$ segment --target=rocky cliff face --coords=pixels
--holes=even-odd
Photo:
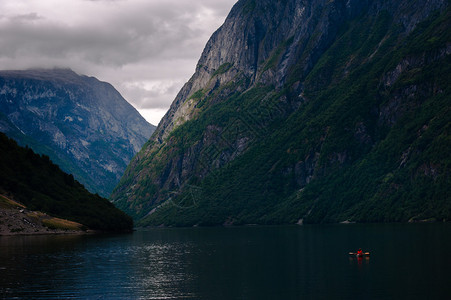
[[[0,71],[0,130],[24,145],[28,145],[36,151],[47,155],[67,172],[71,173],[90,190],[107,197],[122,175],[128,163],[154,131],[154,127],[146,122],[132,106],[109,84],[92,77],[81,76],[70,70],[55,69],[50,70]]]
[[[246,81],[241,86],[243,91],[257,84],[273,85],[278,88],[283,87],[293,66],[297,65],[301,72],[300,81],[308,74],[320,57],[336,38],[339,30],[343,28],[343,24],[365,12],[369,16],[374,16],[383,11],[390,11],[394,20],[402,27],[403,34],[408,34],[416,24],[427,17],[431,12],[445,5],[444,1],[416,1],[409,3],[382,1],[356,0],[340,1],[316,0],[314,1],[239,1],[233,8],[223,26],[215,32],[207,44],[198,63],[195,73],[180,91],[158,129],[154,138],[164,139],[174,127],[190,119],[196,110],[191,107],[194,101],[186,103],[196,93],[209,94],[230,82],[236,83],[239,79]],[[227,98],[227,92],[222,97]],[[297,87],[301,93],[302,88]]]
[[[418,140],[408,136],[408,130],[427,128],[433,145],[446,131],[442,125],[431,131],[430,122],[444,118],[443,111],[426,110],[429,105],[449,109],[448,77],[443,63],[449,61],[449,10],[447,1],[385,1],[381,0],[353,1],[300,0],[268,1],[241,0],[234,6],[224,24],[209,40],[196,68],[196,72],[179,93],[151,139],[131,163],[112,197],[116,204],[138,219],[145,217],[143,224],[169,224],[184,225],[203,224],[286,223],[304,220],[315,222],[348,220],[402,220],[425,217],[421,205],[405,204],[409,211],[385,212],[380,197],[392,189],[393,180],[403,182],[395,198],[424,178],[417,177],[419,160],[428,166],[433,159],[441,184],[450,178],[444,157],[433,151],[426,156],[426,149],[417,150],[415,158],[410,155]],[[399,161],[386,158],[387,153],[402,157],[410,157],[410,171],[399,170]],[[364,204],[369,203],[381,210],[376,216],[361,213]],[[361,177],[388,184],[364,184],[352,175],[361,172]],[[333,191],[345,186],[349,189],[336,196]],[[379,166],[371,172],[366,164]],[[429,190],[433,199],[440,196]]]

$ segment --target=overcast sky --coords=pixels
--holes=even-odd
[[[149,122],[156,125],[167,110],[178,92],[195,71],[195,67],[205,45],[212,33],[224,22],[225,18],[237,0],[0,0],[0,69],[9,70],[14,69],[68,67],[78,73],[96,77],[100,80],[110,82]]]

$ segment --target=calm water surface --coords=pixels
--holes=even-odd
[[[121,235],[0,237],[0,297],[7,299],[426,299],[451,299],[451,224],[390,224],[386,225],[336,225],[318,226],[156,229]],[[371,259],[358,260],[349,257],[348,252],[360,247],[371,252]]]

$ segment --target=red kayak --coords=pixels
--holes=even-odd
[[[357,258],[368,257],[370,256],[370,252],[365,252],[359,253],[349,252],[349,255],[359,257]]]

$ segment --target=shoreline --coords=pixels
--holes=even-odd
[[[0,236],[29,235],[80,234],[86,234],[90,232],[85,226],[79,223],[54,217],[42,212],[28,210],[26,206],[9,198],[4,195],[0,195]]]
[[[75,234],[87,234],[94,233],[90,230],[84,230],[81,224],[52,217],[41,212],[37,212],[28,210],[24,207],[19,206],[14,208],[10,208],[0,207],[0,236],[33,235],[52,235]]]

